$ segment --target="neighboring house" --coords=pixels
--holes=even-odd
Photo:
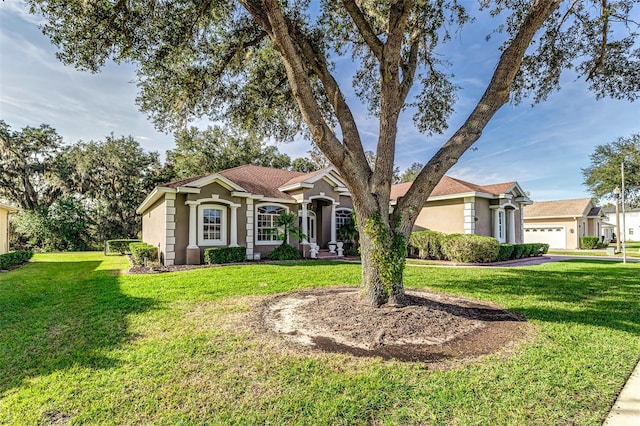
[[[625,237],[627,241],[640,241],[640,208],[631,208],[627,207],[625,210],[624,219],[624,224],[626,233]],[[610,225],[611,232],[618,233],[615,229],[616,217],[615,210],[615,206],[607,206],[603,208],[604,218]],[[619,212],[620,216],[620,227],[623,227],[623,213],[621,207]]]
[[[162,263],[166,264],[200,264],[205,247],[247,246],[247,259],[258,259],[267,255],[281,243],[271,231],[280,212],[295,212],[308,241],[289,241],[306,256],[309,242],[325,247],[337,240],[339,229],[351,219],[352,205],[351,196],[336,170],[331,167],[311,173],[304,173],[249,165],[245,165],[215,173],[160,185],[150,193],[137,210],[142,216],[142,241],[158,247]],[[522,242],[522,206],[531,202],[516,182],[502,184],[481,186],[451,178],[445,177],[436,187],[416,222],[416,229],[431,229],[449,233],[458,232],[494,236],[503,242]],[[401,184],[392,186],[391,207],[399,197],[405,194],[410,184]]]
[[[532,203],[517,182],[511,182],[488,185],[478,185],[450,177],[445,175],[434,189],[419,215],[414,225],[414,230],[428,229],[448,233],[455,233],[474,234],[495,237],[500,243],[522,243],[523,228],[522,211],[523,207]],[[395,205],[398,199],[406,193],[411,185],[411,182],[391,186],[391,204]]]
[[[8,205],[0,203],[0,254],[8,253],[9,249],[9,214],[13,213],[18,211],[18,209]]]
[[[582,236],[596,236],[600,238],[604,235],[603,226],[603,216],[602,209],[596,206],[591,198],[562,200],[535,202],[524,209],[524,226],[525,230],[524,243],[547,243],[553,249],[576,249],[581,247],[580,242]]]

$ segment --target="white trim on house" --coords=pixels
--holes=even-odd
[[[277,245],[281,244],[281,240],[269,240],[263,241],[259,240],[259,234],[258,230],[259,222],[259,217],[258,208],[266,206],[275,206],[283,208],[287,212],[289,212],[289,206],[271,202],[262,202],[255,205],[254,211],[255,219],[255,245],[265,246],[270,245]]]
[[[464,234],[475,234],[476,219],[475,204],[475,197],[464,197]]]
[[[176,229],[175,216],[176,210],[175,205],[176,193],[165,193],[165,245],[164,266],[172,266],[175,262],[175,227]]]
[[[221,204],[205,203],[200,203],[197,208],[198,224],[198,246],[226,246],[226,239],[228,226],[227,223],[227,206]],[[205,239],[204,234],[204,210],[215,210],[220,212],[220,239]]]
[[[185,186],[199,188],[208,185],[214,182],[217,182],[226,189],[230,191],[238,191],[247,192],[246,190],[232,181],[226,178],[218,173],[214,173],[191,182]]]
[[[140,205],[136,210],[136,214],[142,214],[146,211],[148,206],[152,204],[166,194],[170,193],[174,193],[177,191],[173,188],[165,187],[156,187],[143,201]]]

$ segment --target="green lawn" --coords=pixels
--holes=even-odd
[[[232,319],[244,314],[255,298],[245,297],[315,286],[357,284],[361,273],[358,264],[315,262],[220,267],[154,275],[120,275],[128,266],[125,258],[94,253],[73,254],[38,254],[29,265],[0,275],[0,424],[194,424],[514,424],[600,424],[640,355],[640,265],[580,260],[518,268],[476,268],[406,267],[406,286],[422,287],[489,300],[524,314],[535,328],[535,338],[517,348],[512,356],[489,356],[475,363],[449,371],[432,371],[421,364],[348,357],[339,354],[302,356],[286,350],[277,350],[244,327],[234,328]]]

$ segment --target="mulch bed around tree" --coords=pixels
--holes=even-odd
[[[429,364],[435,368],[446,368],[445,364],[451,365],[480,356],[511,348],[531,334],[531,329],[522,315],[485,302],[423,290],[412,289],[407,291],[410,304],[401,308],[387,307],[375,308],[359,302],[358,289],[353,287],[333,287],[308,290],[268,297],[259,307],[257,321],[261,327],[294,347],[349,354],[359,357],[379,357],[404,361],[417,361]]]

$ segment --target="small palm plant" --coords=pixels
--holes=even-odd
[[[271,231],[278,233],[278,239],[282,240],[282,244],[267,256],[268,259],[275,260],[285,260],[300,259],[302,256],[299,251],[288,243],[289,236],[292,236],[300,240],[308,238],[302,231],[301,227],[297,225],[297,214],[286,212],[281,212],[276,219],[276,223],[277,228]]]

